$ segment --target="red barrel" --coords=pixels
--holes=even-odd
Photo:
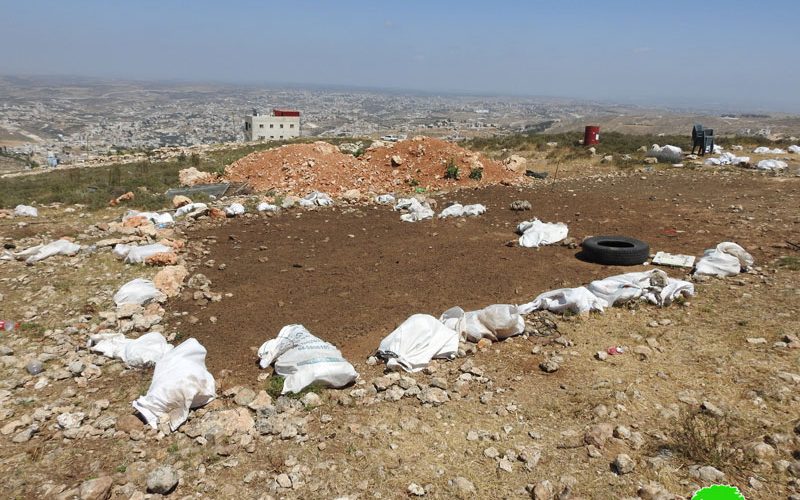
[[[586,146],[597,144],[599,144],[600,140],[600,126],[586,126],[585,129],[584,142],[582,143]]]

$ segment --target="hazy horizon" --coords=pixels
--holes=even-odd
[[[793,65],[800,36],[793,23],[800,13],[800,4],[786,1],[761,2],[757,5],[735,6],[716,0],[698,3],[679,0],[660,8],[622,0],[600,5],[581,1],[563,5],[509,1],[491,5],[473,1],[428,3],[376,4],[358,1],[334,3],[305,1],[273,6],[249,1],[223,6],[210,2],[144,1],[133,4],[110,4],[88,0],[67,3],[35,0],[23,3],[1,1],[0,44],[15,48],[6,52],[0,75],[129,80],[156,83],[257,85],[356,89],[460,95],[569,99],[651,107],[744,112],[800,113],[800,70]]]

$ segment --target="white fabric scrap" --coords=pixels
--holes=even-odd
[[[762,146],[754,149],[753,153],[760,154],[776,154],[774,155],[782,154],[786,154],[786,151],[782,149],[778,148],[771,149],[768,147]]]
[[[566,238],[568,234],[568,228],[566,224],[562,223],[546,223],[542,222],[537,219],[532,219],[534,220],[521,222],[517,228],[517,232],[522,235],[519,239],[519,245],[523,247],[534,248],[545,245],[554,244]]]
[[[766,159],[758,162],[756,168],[760,170],[779,170],[784,169],[788,167],[787,163],[783,161],[774,159]]]
[[[154,364],[173,348],[159,332],[150,332],[136,339],[130,339],[119,333],[102,334],[92,335],[89,339],[87,347],[92,351],[97,352],[107,357],[119,359],[128,366],[134,368],[146,367]]]
[[[276,338],[268,341],[261,345],[258,351],[259,363],[262,369],[274,364],[275,373],[285,378],[282,393],[296,393],[313,383],[321,383],[330,387],[343,387],[354,381],[358,375],[353,367],[335,346],[314,336],[303,325],[296,324],[283,327]]]
[[[395,196],[391,194],[381,194],[383,195],[378,195],[375,199],[376,203],[384,205],[391,204],[395,203]]]
[[[328,194],[316,191],[310,193],[301,199],[298,202],[301,207],[322,206],[324,207],[333,205],[333,200]]]
[[[592,294],[587,288],[582,287],[557,289],[542,293],[529,303],[518,306],[518,309],[521,314],[528,314],[534,311],[545,310],[557,313],[561,313],[568,311],[579,314],[587,313],[593,311],[602,312],[608,305],[605,301]]]
[[[149,212],[141,212],[134,210],[129,210],[123,217],[123,222],[133,217],[139,216],[144,217],[150,221],[154,224],[159,225],[168,225],[174,223],[174,220],[171,214],[167,213]]]
[[[411,316],[380,342],[378,356],[387,360],[387,368],[393,370],[402,369],[408,372],[416,372],[425,368],[433,358],[454,358],[457,352],[459,343],[459,334],[432,316],[424,314],[416,314]]]
[[[81,246],[66,240],[57,240],[50,243],[37,245],[20,252],[13,254],[17,260],[25,260],[26,264],[33,264],[55,255],[74,256],[81,250]]]
[[[788,152],[791,153],[796,154],[800,154],[800,146],[796,145],[792,145],[788,147]]]
[[[751,268],[754,264],[754,260],[752,256],[738,244],[731,242],[721,242],[716,248],[706,250],[703,257],[697,263],[695,269],[695,274],[704,275],[711,275],[721,277],[726,277],[738,275],[743,269]]]
[[[175,431],[188,418],[189,410],[205,405],[214,399],[216,390],[214,377],[208,371],[205,364],[206,350],[196,339],[191,338],[168,352],[156,362],[152,380],[147,393],[134,401],[132,405],[152,428],[158,428],[159,420],[164,419],[169,423],[170,430]]]
[[[172,252],[173,248],[165,245],[156,243],[147,245],[135,246],[117,244],[112,252],[117,256],[124,254],[124,262],[128,264],[142,264],[149,258],[154,255],[160,253]],[[123,248],[118,249],[120,246]]]

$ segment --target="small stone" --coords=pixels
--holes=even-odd
[[[635,461],[625,454],[618,454],[612,463],[612,466],[615,472],[620,475],[631,473],[635,468],[636,464]]]
[[[449,485],[458,498],[471,498],[475,495],[476,489],[473,483],[466,478],[459,476],[454,478],[449,481]]]
[[[34,376],[40,374],[44,369],[42,363],[38,361],[31,361],[26,365],[26,369],[29,374]]]
[[[407,488],[409,495],[414,496],[425,496],[426,493],[423,487],[415,483],[410,483]]]
[[[234,398],[234,402],[238,405],[243,406],[247,406],[255,399],[256,395],[255,391],[248,387],[245,387],[238,391],[238,392]]]
[[[595,354],[594,358],[601,361],[605,361],[608,357],[608,355],[606,351],[597,351]]]
[[[513,467],[512,463],[509,459],[505,458],[504,458],[499,461],[498,466],[499,469],[509,473],[513,472]]]
[[[174,469],[170,466],[161,466],[149,473],[146,480],[147,492],[154,493],[164,495],[171,493],[177,486],[179,481],[178,475]]]
[[[496,459],[499,455],[499,451],[494,447],[490,447],[486,449],[485,449],[483,453],[485,457],[492,459]]]
[[[701,410],[705,413],[719,418],[724,416],[724,411],[712,403],[708,401],[704,401],[701,405]]]
[[[292,487],[292,480],[286,473],[282,473],[277,476],[275,480],[278,485],[282,488],[287,489]]]
[[[725,474],[721,471],[712,466],[703,466],[697,469],[697,474],[700,479],[707,482],[712,483],[716,483],[721,481],[725,478]]]
[[[532,492],[531,497],[535,500],[553,500],[555,497],[555,489],[552,483],[548,480],[543,480],[535,485]]]
[[[618,425],[614,430],[613,434],[615,438],[622,439],[629,439],[631,435],[631,431],[626,426]]]
[[[309,392],[301,398],[301,401],[305,407],[310,408],[314,408],[320,406],[322,403],[322,399],[317,393]]]
[[[552,358],[548,358],[548,359],[540,363],[539,366],[541,370],[547,373],[553,373],[557,371],[560,367],[559,363]]]
[[[115,426],[116,430],[124,432],[129,433],[143,429],[143,424],[141,420],[134,415],[129,414],[119,417],[116,421]]]
[[[589,445],[593,445],[599,448],[603,448],[607,440],[613,436],[614,430],[613,426],[609,423],[599,423],[591,426],[586,432],[584,436],[584,442]]]
[[[108,476],[103,476],[98,478],[85,481],[80,485],[80,500],[105,500],[109,498],[111,493],[111,489],[113,485],[113,479]]]
[[[367,358],[366,363],[369,366],[374,366],[376,365],[378,361],[377,357],[373,356],[371,356]]]

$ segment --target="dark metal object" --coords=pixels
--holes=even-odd
[[[695,148],[698,148],[698,153],[702,156],[706,154],[713,154],[714,146],[714,134],[713,129],[706,129],[700,124],[695,124],[692,131],[692,153],[694,154]]]

